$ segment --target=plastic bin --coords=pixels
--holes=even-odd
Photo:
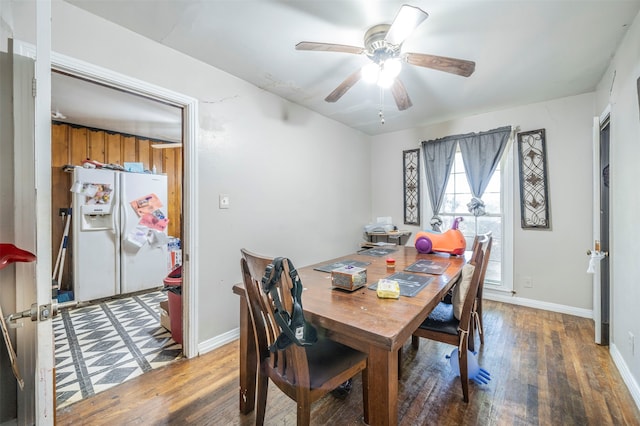
[[[182,345],[183,343],[182,314],[182,286],[181,266],[179,266],[169,273],[163,281],[166,290],[168,294],[169,316],[171,329],[171,333],[173,340]]]

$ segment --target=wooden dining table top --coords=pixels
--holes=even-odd
[[[306,320],[327,330],[329,337],[361,350],[367,350],[360,342],[367,346],[371,344],[390,350],[398,349],[429,314],[443,297],[457,278],[465,262],[463,257],[440,254],[420,254],[414,247],[394,246],[395,251],[385,256],[370,256],[365,252],[353,253],[296,269],[303,284],[302,302]],[[438,263],[448,263],[446,270],[440,275],[425,274],[433,279],[413,297],[402,296],[398,299],[382,299],[377,297],[376,291],[367,288],[372,284],[397,272],[407,272],[403,270],[420,259],[426,259]],[[367,273],[367,285],[354,291],[349,291],[331,287],[331,273],[319,271],[314,268],[349,260],[371,263],[365,266]],[[386,258],[395,258],[395,268],[387,268]]]
[[[398,246],[395,251],[386,256],[372,256],[364,254],[352,254],[298,269],[304,288],[302,299],[306,319],[340,336],[339,340],[352,346],[358,341],[394,350],[399,348],[419,326],[444,296],[458,276],[465,262],[464,258],[438,254],[421,254],[414,247]],[[413,297],[402,296],[398,299],[384,299],[378,298],[376,291],[368,288],[372,284],[397,272],[405,272],[404,269],[420,259],[426,259],[439,263],[449,263],[446,269],[441,275],[421,274],[434,278]],[[319,266],[346,260],[353,260],[371,263],[363,267],[367,270],[367,285],[351,292],[331,287],[331,273],[314,270]],[[389,257],[395,259],[395,268],[388,268],[385,261]]]

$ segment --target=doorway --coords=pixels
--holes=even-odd
[[[198,355],[197,330],[198,307],[196,303],[198,290],[195,284],[198,280],[198,254],[195,248],[198,244],[196,231],[198,227],[197,200],[195,196],[197,189],[196,143],[198,130],[197,119],[198,115],[196,99],[176,92],[71,58],[53,53],[51,57],[52,70],[60,72],[111,88],[176,106],[182,109],[182,139],[183,167],[182,171],[183,181],[181,226],[183,239],[182,244],[183,265],[182,272],[182,296],[183,354],[187,359]]]
[[[165,328],[168,322],[162,321],[161,304],[166,303],[167,295],[157,290],[165,276],[181,262],[180,250],[165,251],[159,247],[152,248],[150,236],[168,238],[175,247],[182,241],[182,108],[58,72],[53,70],[51,82],[52,130],[51,160],[52,250],[53,287],[60,306],[71,305],[71,310],[63,310],[54,321],[56,372],[56,396],[58,409],[180,358],[182,340]],[[83,199],[95,200],[70,191],[77,179],[84,181],[92,174],[113,180],[114,184],[107,196],[112,214],[87,216],[102,224],[97,218],[110,218],[113,229],[80,229],[85,222]],[[130,199],[151,194],[157,194],[157,211],[170,220],[162,228],[144,227],[148,237],[137,242],[141,245],[136,252],[128,249],[129,233],[141,215],[128,206]],[[125,165],[136,165],[143,173],[121,173]],[[74,169],[84,164],[92,169]],[[101,268],[105,269],[104,273],[95,274]],[[75,206],[69,209],[73,197]],[[123,201],[119,208],[114,204]]]
[[[183,317],[183,353],[185,357],[190,358],[198,355],[198,346],[196,338],[198,334],[197,320],[198,316],[198,289],[195,284],[198,280],[198,253],[195,249],[198,245],[198,204],[196,195],[198,191],[196,145],[198,130],[198,103],[197,99],[109,70],[63,55],[51,52],[51,70],[67,74],[108,87],[182,108],[182,146],[183,181],[181,226],[183,239],[182,244],[182,295]],[[29,52],[29,57],[35,57],[35,50],[23,44],[23,50]],[[40,148],[49,151],[51,147],[47,146]]]

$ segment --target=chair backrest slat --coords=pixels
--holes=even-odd
[[[474,253],[470,261],[475,267],[467,293],[464,300],[460,320],[460,328],[469,332],[468,326],[470,322],[471,312],[476,296],[479,282],[479,278],[481,274],[481,266],[484,254],[481,250]]]
[[[471,318],[471,313],[473,309],[484,274],[493,238],[489,235],[482,235],[477,237],[474,242],[472,256],[470,262],[475,268],[468,291],[463,304],[462,313],[460,320],[460,327],[468,331]]]
[[[486,239],[484,249],[484,257],[482,265],[482,269],[480,277],[479,285],[477,295],[478,299],[482,299],[482,295],[483,291],[485,276],[490,258],[493,239],[491,232],[483,235],[480,237]]]

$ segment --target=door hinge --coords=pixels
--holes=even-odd
[[[37,85],[36,78],[32,78],[32,96],[35,98],[37,94]]]

